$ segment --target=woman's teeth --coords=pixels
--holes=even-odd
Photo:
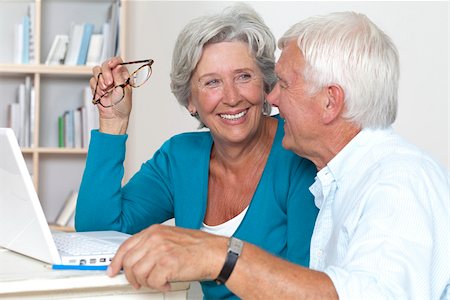
[[[220,114],[220,117],[227,120],[236,120],[244,116],[247,112],[247,110],[245,110],[237,114],[231,115],[233,114]]]

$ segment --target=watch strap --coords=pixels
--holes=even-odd
[[[218,276],[215,280],[217,284],[225,284],[225,283],[229,278],[231,274],[234,269],[238,259],[242,251],[243,246],[243,242],[237,238],[231,237],[228,243],[228,250],[225,262]]]

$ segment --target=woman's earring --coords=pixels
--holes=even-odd
[[[196,112],[192,112],[189,114],[193,117],[197,117],[198,115],[198,113]]]

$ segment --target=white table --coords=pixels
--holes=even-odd
[[[134,290],[127,281],[123,273],[113,278],[108,277],[104,271],[55,270],[52,270],[50,265],[7,250],[0,247],[0,299],[106,299],[187,299],[187,291],[189,288],[189,283],[173,283],[171,291],[165,293],[145,288]]]

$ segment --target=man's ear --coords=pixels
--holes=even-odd
[[[324,104],[323,113],[323,120],[325,124],[328,124],[339,118],[344,110],[345,102],[345,95],[343,89],[338,85],[331,85],[326,88],[325,93],[326,100]]]

